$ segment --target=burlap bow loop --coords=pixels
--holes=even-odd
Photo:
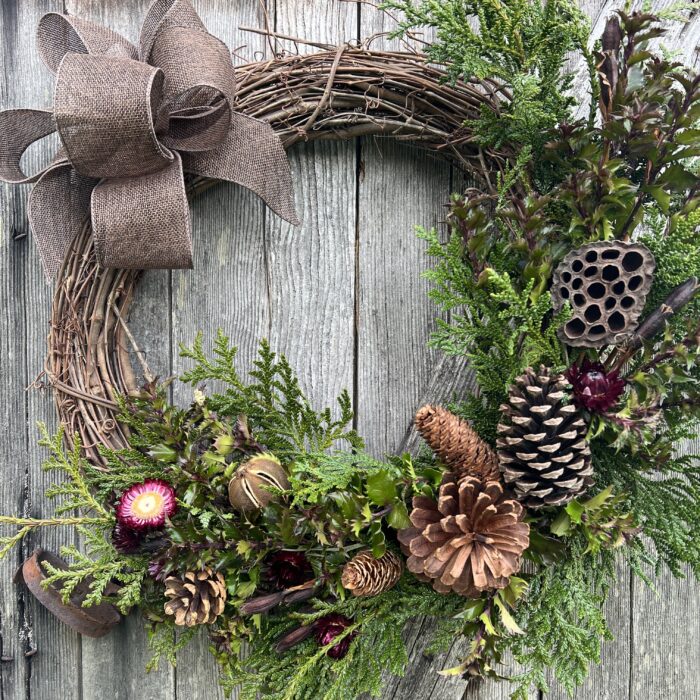
[[[258,193],[275,212],[292,223],[298,223],[294,207],[289,166],[281,142],[268,124],[234,112],[235,76],[228,48],[208,32],[187,0],[157,0],[151,5],[142,28],[138,49],[117,33],[84,20],[50,12],[39,23],[38,42],[41,57],[56,77],[53,112],[38,110],[10,110],[0,113],[0,178],[11,183],[36,182],[29,201],[29,219],[48,275],[56,274],[67,248],[89,212],[98,258],[102,266],[126,268],[191,268],[192,254],[184,172],[236,182]],[[31,143],[57,131],[62,147],[53,162],[41,172],[27,176],[20,167],[21,156]]]

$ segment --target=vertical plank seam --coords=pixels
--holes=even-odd
[[[23,370],[22,385],[26,387],[23,398],[24,420],[25,477],[20,499],[20,508],[19,512],[23,515],[31,515],[31,499],[29,485],[29,481],[32,477],[29,444],[29,349],[27,341],[28,295],[28,257],[27,253],[29,236],[26,236],[23,248],[24,255],[16,257],[14,267],[22,277],[21,284],[17,284],[17,288],[22,288],[22,301],[21,306],[24,311],[24,316],[22,332],[23,339]],[[28,652],[28,642],[31,632],[31,623],[28,616],[27,598],[23,589],[19,586],[15,592],[18,607],[20,639],[19,651],[22,655],[22,659],[25,673],[24,682],[26,700],[31,700],[31,684],[32,658],[24,656],[24,652]],[[17,555],[19,560],[17,563],[20,567],[27,551],[27,544],[32,543],[32,538],[18,549]],[[11,201],[16,202],[14,194]],[[22,634],[28,637],[22,640]]]
[[[633,684],[634,654],[634,595],[635,591],[634,586],[634,573],[630,567],[628,584],[630,591],[629,616],[629,658],[628,681],[628,694],[629,700],[633,700],[634,688]]]
[[[175,361],[174,356],[174,345],[175,341],[174,330],[174,323],[173,280],[174,278],[172,270],[167,270],[167,293],[168,315],[168,333],[169,339],[168,346],[169,350],[168,365],[168,373],[171,377],[174,372]],[[173,700],[177,700],[177,690],[178,686],[177,679],[177,665],[174,666],[170,665],[171,692]],[[169,402],[173,403],[174,393],[173,384],[171,383],[168,388]]]
[[[363,149],[363,141],[359,136],[356,140],[355,178],[355,253],[354,262],[355,268],[354,272],[353,357],[353,428],[358,429],[359,399],[359,347],[360,325],[360,223],[360,198]],[[356,7],[356,41],[361,41],[361,3],[357,2]]]

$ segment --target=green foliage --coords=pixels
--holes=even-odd
[[[352,418],[352,405],[348,392],[344,391],[338,399],[339,416],[334,420],[330,407],[317,414],[303,395],[296,377],[286,358],[271,351],[267,341],[262,341],[254,369],[251,373],[252,383],[244,383],[235,366],[237,350],[220,330],[214,342],[214,359],[209,359],[204,352],[201,333],[191,348],[181,347],[182,356],[194,360],[197,365],[183,375],[182,380],[195,385],[214,380],[225,382],[225,392],[212,398],[212,409],[228,416],[244,415],[256,426],[259,439],[282,460],[288,455],[306,451],[321,452],[332,447],[335,442],[344,440],[353,448],[361,449],[363,444],[356,432],[348,426]]]
[[[587,47],[589,28],[588,20],[575,3],[568,0],[551,0],[547,2],[527,0],[388,0],[381,6],[388,10],[399,10],[404,16],[393,36],[406,36],[422,26],[436,29],[436,40],[427,47],[427,53],[432,61],[446,66],[448,76],[451,80],[476,78],[493,80],[502,87],[502,94],[507,97],[499,114],[484,108],[480,119],[473,125],[483,144],[496,147],[506,146],[517,152],[526,149],[532,154],[536,168],[543,163],[540,157],[548,130],[568,118],[573,100],[567,92],[572,79],[563,71],[571,51],[579,51],[591,67],[593,62]]]
[[[641,453],[631,454],[626,451],[616,452],[595,441],[592,445],[597,478],[600,482],[612,484],[618,493],[624,493],[626,497],[625,507],[631,511],[645,534],[652,542],[653,550],[645,552],[645,559],[652,564],[657,575],[665,566],[676,576],[681,577],[685,574],[684,570],[687,565],[696,577],[700,577],[700,459],[697,455],[669,456],[663,461],[650,460]],[[676,436],[668,435],[661,438],[671,447]],[[644,539],[637,542],[639,548],[645,548]]]
[[[668,225],[668,219],[655,210],[649,213],[649,231],[639,238],[652,252],[656,261],[653,285],[646,302],[646,313],[650,313],[662,303],[673,289],[691,277],[700,278],[700,209],[676,218],[672,227]],[[696,298],[672,318],[670,322],[675,331],[683,331],[688,320],[698,319],[700,315],[700,298]]]
[[[511,679],[519,685],[513,695],[513,700],[527,700],[532,685],[544,692],[548,691],[548,668],[553,671],[554,677],[572,696],[575,688],[586,678],[590,663],[600,663],[601,641],[612,638],[602,611],[609,587],[615,578],[614,558],[611,552],[603,550],[596,556],[587,551],[587,543],[584,538],[576,537],[569,542],[566,552],[554,565],[541,568],[528,580],[529,586],[526,601],[516,610],[516,620],[526,634],[509,637],[509,647],[516,661],[525,667],[523,673]]]
[[[254,640],[248,657],[243,662],[224,653],[218,656],[224,668],[224,689],[229,692],[240,685],[240,700],[254,700],[260,696],[270,700],[348,700],[365,692],[378,697],[382,686],[382,673],[388,671],[395,675],[403,675],[408,660],[407,651],[400,634],[407,623],[423,615],[434,617],[454,634],[460,623],[453,619],[464,605],[464,600],[456,596],[443,596],[406,574],[395,588],[371,598],[358,598],[330,603],[315,603],[313,613],[270,618],[266,631]],[[310,639],[281,655],[275,651],[275,644],[280,635],[290,629],[290,623],[298,625],[308,624],[328,613],[339,613],[352,620],[354,625],[347,632],[357,630],[358,634],[351,644],[347,656],[340,661],[326,657],[326,649]]]
[[[602,548],[618,548],[628,543],[639,531],[630,512],[624,510],[628,500],[624,494],[615,494],[611,485],[584,501],[576,499],[568,503],[552,523],[550,527],[552,533],[558,536],[569,536],[580,531],[588,542],[586,552],[598,553]]]
[[[629,239],[643,219],[646,205],[654,203],[665,216],[682,217],[693,211],[697,205],[698,178],[690,164],[700,153],[700,132],[697,127],[700,110],[700,77],[690,69],[654,54],[650,49],[650,41],[665,34],[656,16],[647,13],[618,11],[621,39],[608,49],[613,61],[601,54],[601,122],[599,127],[581,123],[560,125],[548,148],[552,159],[571,172],[556,192],[556,197],[568,206],[570,213],[567,236],[573,243],[613,238]],[[608,32],[615,34],[613,25],[609,23]]]
[[[47,562],[42,563],[48,575],[42,585],[60,588],[63,602],[68,602],[75,590],[82,584],[87,584],[88,590],[84,598],[83,605],[87,607],[98,604],[106,600],[113,602],[123,614],[127,614],[131,608],[140,604],[142,600],[142,587],[147,574],[148,560],[142,556],[127,556],[116,553],[111,543],[105,539],[105,532],[79,525],[77,531],[84,539],[80,550],[72,545],[61,547],[61,556],[70,561],[68,569],[57,568]]]
[[[476,418],[481,411],[489,416],[484,425],[479,425],[480,433],[488,438],[493,434],[498,408],[507,395],[508,385],[529,366],[544,364],[559,370],[566,365],[562,347],[556,335],[556,328],[569,316],[566,310],[551,321],[551,298],[548,291],[533,298],[533,280],[519,290],[508,273],[486,268],[477,279],[465,261],[464,245],[460,237],[454,234],[446,245],[442,244],[434,231],[421,230],[418,234],[428,242],[428,253],[438,259],[437,264],[424,275],[435,284],[429,296],[449,317],[449,322],[438,318],[438,328],[430,342],[447,353],[469,357],[471,368],[476,374],[480,395],[479,404],[470,403],[470,418]]]

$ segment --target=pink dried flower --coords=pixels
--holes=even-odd
[[[140,484],[133,485],[123,493],[116,507],[116,514],[118,522],[124,526],[139,531],[154,529],[163,526],[167,518],[171,517],[176,511],[176,499],[175,492],[171,485],[161,479],[150,479]]]

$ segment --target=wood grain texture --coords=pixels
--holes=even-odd
[[[12,387],[2,401],[13,414],[3,427],[8,431],[1,440],[10,452],[4,463],[17,471],[7,485],[14,483],[14,498],[6,504],[8,513],[23,509],[26,513],[40,517],[52,511],[43,494],[55,477],[43,473],[40,468],[46,452],[37,446],[37,421],[47,422],[50,431],[56,428],[55,414],[49,392],[25,391],[43,369],[52,291],[44,278],[34,244],[29,235],[13,243],[13,238],[27,234],[26,207],[27,188],[4,188],[2,198],[10,217],[3,219],[3,282],[9,286],[2,306],[10,313],[17,314],[15,324],[7,330],[6,340],[13,346],[9,355],[2,354],[3,362],[9,357],[8,369],[13,375],[8,384]],[[17,685],[3,697],[22,697],[21,692],[43,700],[54,697],[57,685],[67,699],[80,697],[81,641],[77,634],[59,624],[23,590],[15,591],[7,578],[3,578],[3,591],[20,602],[15,613],[3,617],[3,627],[25,608],[26,626],[7,630],[13,661],[3,664],[3,680],[14,672]],[[37,22],[44,12],[62,10],[62,4],[55,0],[27,3],[2,3],[3,106],[12,107],[26,106],[47,107],[51,101],[53,78],[43,67],[35,49],[34,35]],[[57,552],[62,545],[73,541],[72,533],[63,530],[42,533],[41,541],[32,537],[5,567],[13,566],[38,543]],[[47,163],[56,144],[48,139],[29,150],[24,160],[27,171],[34,172]],[[28,659],[23,658],[30,646],[38,652]],[[31,633],[32,640],[17,639]]]
[[[472,388],[472,378],[464,360],[443,357],[425,346],[435,318],[420,272],[429,264],[413,225],[435,226],[443,216],[442,205],[455,183],[449,168],[429,155],[389,141],[298,145],[290,154],[302,227],[292,228],[264,209],[254,195],[222,183],[193,203],[195,271],[149,272],[141,283],[131,326],[153,372],[165,377],[186,367],[178,356],[178,343],[191,342],[199,329],[210,340],[221,325],[239,347],[241,367],[249,369],[260,337],[268,336],[275,350],[284,352],[299,371],[302,385],[317,405],[330,405],[343,387],[351,390],[357,411],[357,426],[375,454],[420,447],[409,421],[419,404],[457,399]],[[22,553],[0,563],[0,654],[14,660],[0,665],[1,700],[95,699],[201,700],[222,697],[205,638],[179,656],[178,668],[143,674],[147,653],[142,621],[135,614],[104,640],[81,640],[8,583]],[[26,222],[26,189],[0,187],[0,384],[4,391],[0,412],[0,460],[11,477],[0,482],[0,511],[42,514],[49,510],[42,494],[50,479],[39,470],[44,453],[36,445],[35,421],[55,422],[49,393],[23,391],[42,368],[52,287],[45,284]],[[577,700],[699,700],[700,623],[695,610],[700,588],[696,582],[660,577],[657,596],[623,571],[606,610],[617,640],[604,646],[603,661],[576,695]],[[241,57],[250,61],[271,53],[266,39],[241,31],[240,26],[271,26],[279,32],[333,43],[356,40],[391,27],[371,5],[335,0],[193,0],[207,27]],[[37,21],[43,12],[64,10],[106,24],[134,40],[149,0],[120,3],[110,0],[4,0],[0,6],[0,107],[48,106],[54,80],[39,62],[33,39]],[[432,660],[423,653],[432,624],[423,620],[404,632],[412,658],[406,678],[388,680],[383,700],[494,700],[509,697],[509,685],[492,683],[466,687],[462,680],[438,676],[435,671],[458,662],[464,645],[455,645],[448,654]],[[686,60],[697,64],[700,17],[685,25],[671,25],[665,44]],[[581,0],[598,36],[606,19],[622,0]],[[66,541],[66,533],[42,533],[41,544],[55,550]],[[26,156],[30,168],[46,160],[49,148],[45,143]],[[25,660],[30,629],[39,653]],[[579,70],[574,90],[580,95],[588,79]],[[173,398],[184,403],[191,394],[179,385]],[[654,8],[667,8],[672,0],[654,0]],[[565,694],[554,686],[551,698],[564,700]],[[274,50],[295,47],[277,42]]]

